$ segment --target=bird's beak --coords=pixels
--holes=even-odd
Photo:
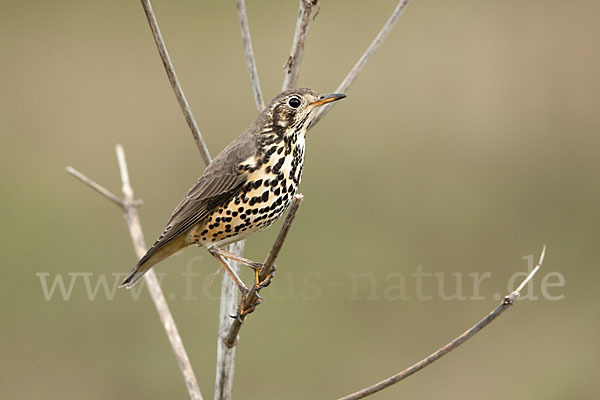
[[[313,108],[315,108],[321,106],[325,104],[339,100],[340,100],[346,97],[346,95],[345,94],[337,93],[334,93],[326,95],[323,96],[318,100],[309,104],[313,106]]]

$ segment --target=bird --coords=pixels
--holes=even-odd
[[[284,91],[275,96],[261,112],[251,126],[221,151],[209,164],[200,177],[173,212],[163,232],[120,285],[130,289],[155,264],[192,245],[204,247],[219,261],[243,292],[245,287],[242,281],[229,266],[225,258],[240,261],[257,271],[261,264],[234,255],[222,249],[222,246],[244,239],[271,226],[285,211],[299,187],[304,164],[306,133],[320,106],[346,98],[346,94],[336,93],[322,95],[312,89],[301,88]],[[255,287],[260,287],[261,282],[255,282]]]

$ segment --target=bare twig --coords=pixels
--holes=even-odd
[[[144,276],[147,286],[173,350],[190,396],[191,400],[202,400],[202,396],[190,362],[173,318],[167,304],[154,270],[150,270]],[[126,219],[136,253],[139,259],[145,254],[146,249],[137,207],[140,201],[135,201],[130,181],[124,153],[121,146],[117,145],[116,150],[121,176],[124,199],[122,200],[86,176],[71,167],[66,168],[68,172],[121,207]]]
[[[337,93],[345,93],[354,81],[378,48],[387,37],[393,28],[402,12],[410,0],[400,0],[398,4],[381,30],[373,41],[352,69],[340,84],[335,91]],[[312,127],[318,123],[323,116],[328,113],[333,106],[335,102],[322,106],[309,127]]]
[[[303,56],[306,37],[311,19],[311,15],[317,7],[318,0],[300,0],[298,14],[293,41],[289,57],[284,65],[284,79],[282,87],[282,90],[285,90],[295,88],[297,83]]]
[[[239,290],[234,282],[227,274],[223,274],[221,289],[219,320],[219,331],[217,341],[217,356],[214,400],[230,400],[232,396],[235,365],[236,346],[228,347],[221,338],[228,330],[231,324],[231,320],[230,315],[234,315],[237,311],[238,297]],[[240,255],[243,254],[245,241],[240,241],[230,245],[229,250],[231,253]],[[240,264],[236,262],[230,261],[230,266],[235,272],[239,274],[240,268]]]
[[[72,175],[88,186],[96,191],[123,209],[125,206],[124,202],[118,197],[107,189],[102,186],[89,178],[70,166],[64,168],[68,173]]]
[[[543,262],[546,246],[544,245],[537,265],[522,282],[517,289],[505,296],[502,302],[490,313],[475,325],[471,328],[435,352],[404,370],[382,381],[349,395],[340,398],[337,400],[352,400],[361,399],[386,388],[410,376],[424,368],[456,348],[469,339],[489,324],[501,314],[509,308],[520,295],[520,292],[539,270]]]
[[[245,5],[245,0],[237,0],[238,15],[241,27],[242,40],[245,54],[247,67],[248,69],[256,103],[259,113],[264,107],[264,103],[261,91],[257,70],[255,59],[253,51]]]
[[[303,196],[297,193],[294,197],[288,213],[274,244],[265,261],[259,273],[259,280],[263,281],[269,277],[274,271],[275,265],[275,261],[283,245],[298,210],[303,200]],[[238,334],[246,315],[242,315],[241,320],[235,319],[231,321],[227,335],[222,337],[227,347],[233,347],[236,343]],[[242,308],[248,309],[257,305],[260,301],[255,291],[251,291],[247,298]]]
[[[144,278],[159,315],[161,321],[164,327],[181,370],[191,399],[203,399],[189,359],[186,352],[174,320],[167,304],[154,270],[150,270],[145,274]],[[141,258],[146,252],[146,248],[138,212],[137,208],[134,205],[134,197],[133,190],[130,183],[129,175],[124,152],[121,145],[117,145],[116,150],[121,176],[125,207],[124,210],[126,219],[138,258]]]
[[[153,10],[149,0],[141,0],[142,5],[152,32],[156,44],[163,64],[172,87],[174,91],[187,123],[190,128],[197,146],[207,166],[211,160],[210,154],[200,131],[192,113],[171,61],[163,39]]]

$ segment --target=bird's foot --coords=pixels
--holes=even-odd
[[[255,270],[255,281],[253,286],[253,290],[254,290],[256,295],[258,296],[258,292],[263,288],[269,286],[274,276],[274,274],[277,268],[274,264],[271,271],[263,280],[260,280],[260,268],[256,269]],[[263,265],[264,264],[261,264],[261,269]]]
[[[257,297],[255,301],[248,305],[246,303],[248,296],[250,292],[248,289],[244,290],[241,290],[241,298],[236,315],[230,315],[231,318],[236,319],[239,323],[243,323],[243,319],[249,314],[252,313],[261,302],[261,299],[253,288],[254,293]]]

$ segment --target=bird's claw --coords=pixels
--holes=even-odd
[[[253,286],[252,289],[252,290],[254,293],[254,294],[259,301],[259,302],[262,301],[262,298],[259,294],[260,287]]]
[[[257,300],[252,304],[247,307],[245,305],[248,295],[249,291],[242,291],[241,300],[236,315],[230,315],[231,318],[236,319],[239,323],[243,323],[243,319],[247,315],[253,312],[256,308],[261,302],[262,298],[260,298],[254,288],[252,289],[257,297]]]
[[[250,292],[248,289],[240,288],[241,292],[241,300],[236,315],[230,315],[231,318],[236,319],[239,323],[243,323],[245,316],[253,312],[260,303],[261,303],[262,299],[259,294],[259,291],[263,288],[269,286],[274,276],[274,272],[276,271],[276,267],[274,264],[270,273],[261,281],[259,274],[263,264],[259,263],[255,263],[252,266],[255,272],[255,282],[251,289],[256,297],[256,301],[252,304],[246,306],[247,297]]]

